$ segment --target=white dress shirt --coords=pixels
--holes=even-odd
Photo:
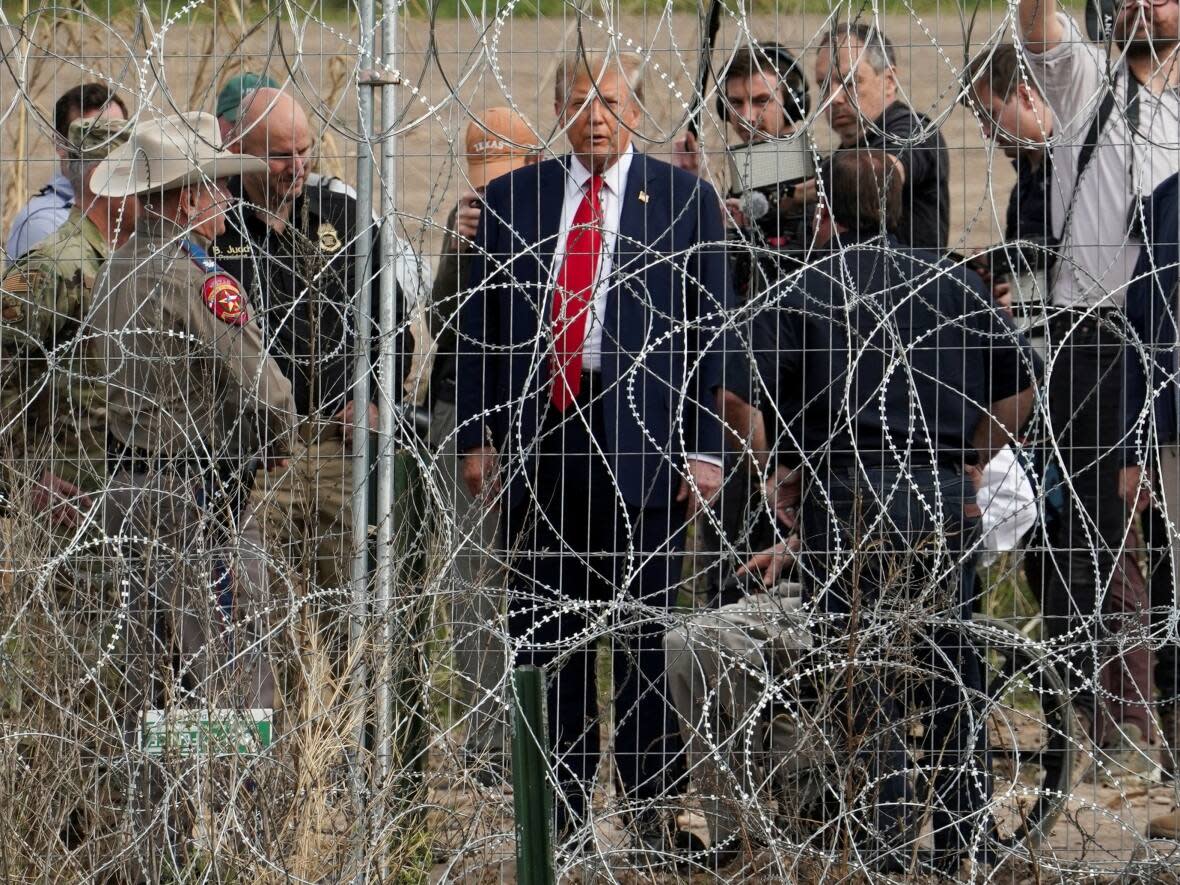
[[[606,314],[615,246],[619,229],[622,205],[634,153],[634,146],[630,145],[613,165],[603,172],[599,198],[601,213],[601,247],[582,352],[582,371],[601,372],[604,330],[602,319]],[[568,236],[576,213],[588,191],[588,185],[593,173],[587,169],[576,155],[570,154],[565,180],[564,199],[553,265],[550,270],[548,292],[554,293],[558,273],[564,260]],[[703,454],[691,454],[688,458],[719,466],[723,463],[719,457]],[[545,314],[552,332],[552,306]]]

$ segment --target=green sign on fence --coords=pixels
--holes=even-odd
[[[149,755],[175,754],[183,756],[214,754],[256,754],[265,750],[270,746],[273,730],[273,709],[256,708],[252,709],[149,710],[142,716],[140,732],[140,748]]]

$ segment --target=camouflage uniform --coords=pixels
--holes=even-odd
[[[98,527],[90,511],[97,496],[66,501],[62,506],[76,508],[82,530],[38,513],[30,491],[49,472],[91,493],[102,488],[105,469],[105,414],[95,368],[93,339],[77,335],[90,310],[93,283],[111,251],[106,238],[89,218],[75,207],[65,225],[6,270],[0,283],[0,439],[4,486],[12,509],[26,517],[5,525],[5,539],[25,562],[12,562],[8,572],[31,584],[22,596],[49,585],[56,593],[55,623],[42,625],[29,613],[15,635],[34,652],[38,652],[38,633],[69,635],[77,655],[57,656],[50,671],[42,669],[38,678],[59,680],[62,685],[76,685],[101,652],[103,623],[92,616],[95,611],[110,611],[111,598],[103,599],[101,551],[83,545],[83,535]],[[118,123],[81,119],[70,127],[71,162],[93,162],[126,138]],[[44,584],[32,582],[44,576],[47,568],[53,569]],[[19,692],[7,699],[19,704]]]
[[[0,284],[0,399],[7,449],[10,492],[26,482],[38,480],[45,470],[90,492],[101,488],[105,474],[106,431],[102,389],[96,369],[96,342],[91,337],[75,337],[90,309],[93,286],[111,251],[107,240],[94,223],[75,206],[66,224],[9,268]],[[78,120],[70,128],[71,145],[86,163],[98,159],[126,137],[108,121]]]
[[[12,421],[9,488],[39,479],[45,470],[90,491],[100,488],[105,458],[105,426],[100,394],[84,364],[92,342],[74,342],[79,322],[87,311],[95,278],[109,256],[109,246],[93,222],[74,208],[66,225],[46,242],[23,257],[3,278],[0,340],[5,366],[0,396],[6,426]]]
[[[16,597],[27,605],[12,628],[4,656],[15,672],[0,676],[6,687],[4,706],[16,709],[31,700],[31,709],[19,712],[24,728],[83,741],[82,760],[120,736],[120,723],[109,716],[102,695],[121,684],[121,673],[106,653],[116,618],[117,591],[103,576],[109,561],[103,548],[89,543],[102,535],[97,508],[105,474],[105,410],[95,362],[95,339],[79,334],[92,307],[92,286],[112,251],[104,233],[76,206],[62,226],[7,268],[0,281],[0,433],[2,480],[15,519],[4,521],[4,575],[15,575]],[[30,788],[37,792],[47,820],[67,819],[67,843],[108,838],[118,825],[117,817],[99,809],[93,796],[111,796],[115,777],[108,767],[79,762],[76,749],[60,755],[42,754],[29,771]],[[90,119],[75,122],[68,131],[73,163],[93,163],[126,138],[120,124]],[[76,508],[77,524],[61,522],[38,510],[30,492],[47,472],[92,494],[62,502],[62,509]],[[58,697],[61,704],[43,705],[38,697]],[[74,766],[66,778],[62,766]]]

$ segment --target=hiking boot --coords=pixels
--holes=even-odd
[[[1162,767],[1170,776],[1175,776],[1180,766],[1180,707],[1175,702],[1165,704],[1160,708],[1159,717],[1161,740],[1160,754]]]
[[[1119,781],[1138,779],[1151,783],[1155,783],[1161,781],[1162,771],[1159,764],[1159,752],[1144,736],[1139,726],[1126,722],[1121,728],[1115,730],[1113,745],[1102,750],[1103,767],[1102,772],[1103,779],[1108,785],[1117,786]]]
[[[1078,704],[1074,709],[1076,717],[1076,728],[1074,732],[1074,739],[1076,743],[1076,751],[1073,756],[1073,775],[1071,783],[1095,783],[1097,771],[1096,759],[1098,752],[1095,742],[1094,720],[1092,711]]]
[[[1174,808],[1171,812],[1150,819],[1147,829],[1147,837],[1151,839],[1165,839],[1173,841],[1180,841],[1180,808]]]

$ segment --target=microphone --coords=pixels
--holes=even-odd
[[[770,209],[769,201],[764,194],[756,190],[751,190],[744,192],[740,198],[740,207],[743,214],[751,223],[758,221],[768,213]]]

